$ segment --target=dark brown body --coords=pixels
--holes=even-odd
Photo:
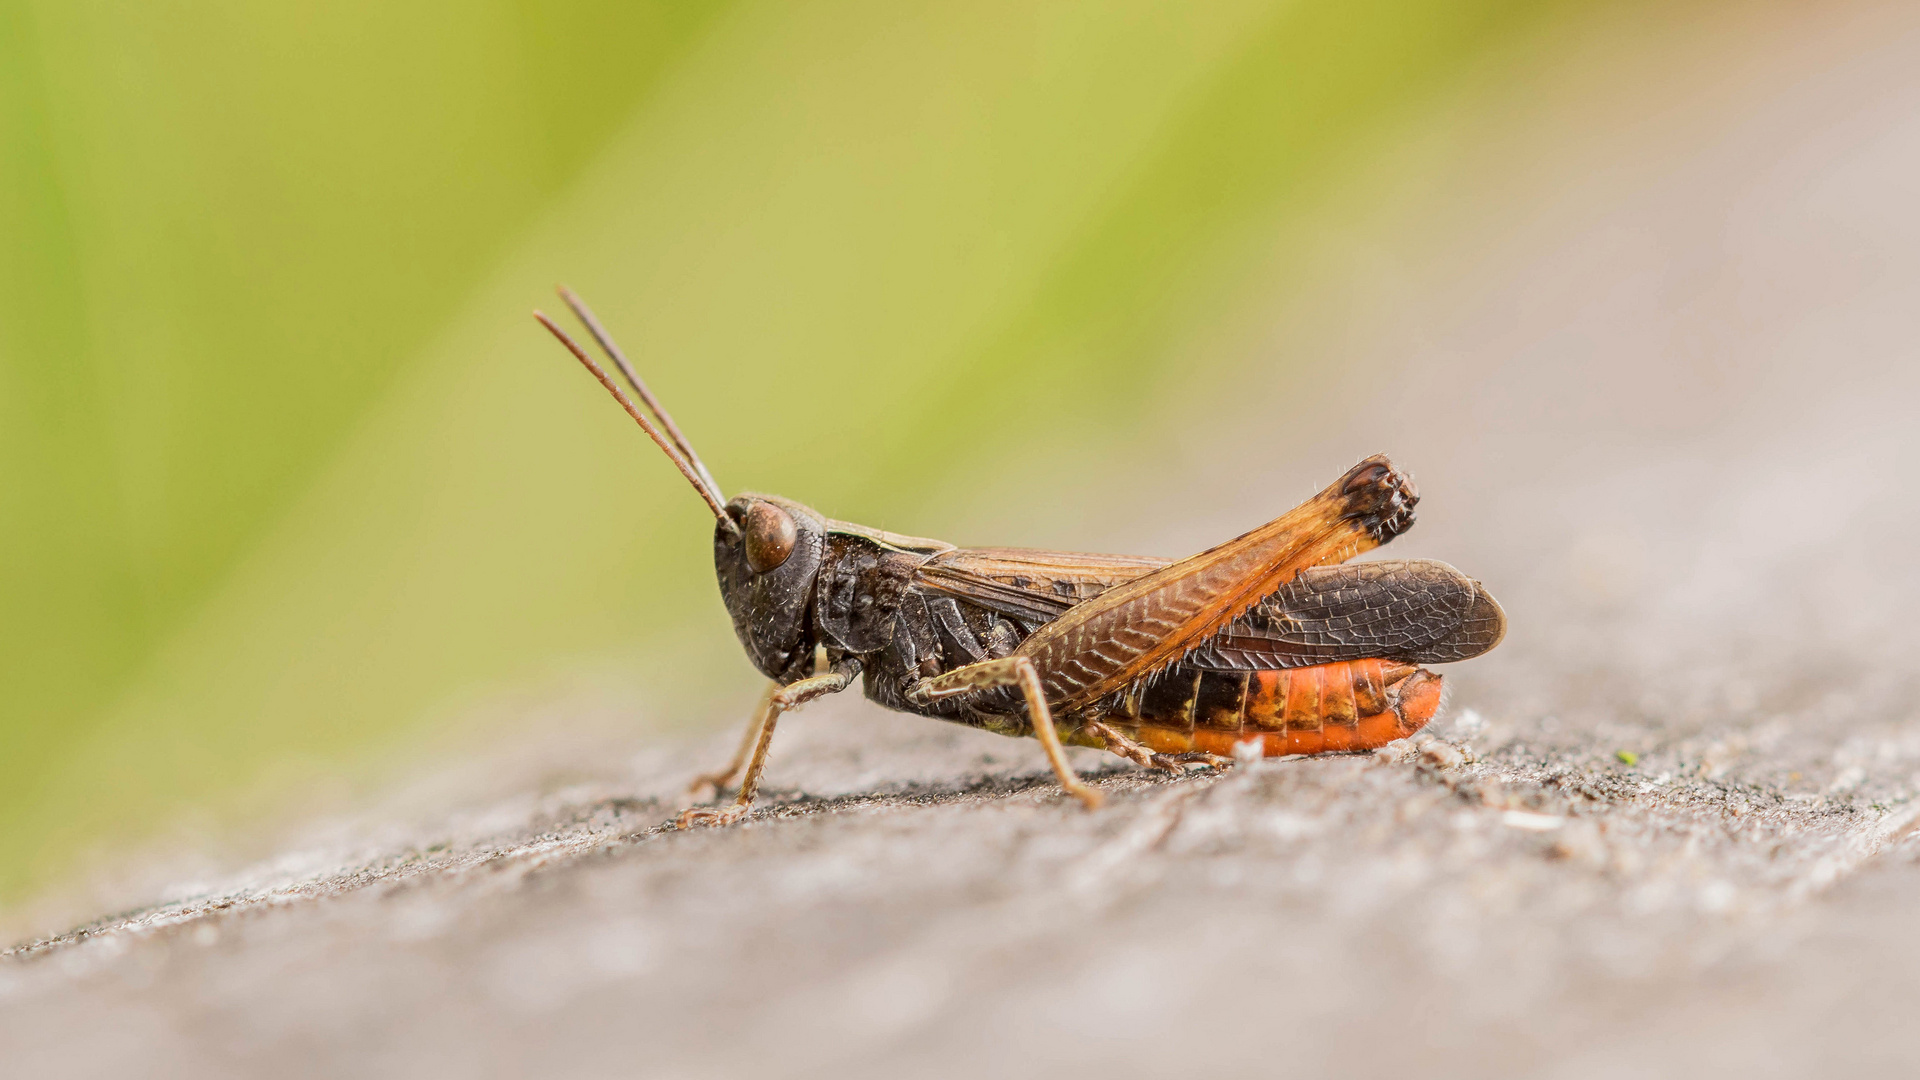
[[[1370,749],[1412,734],[1432,718],[1440,702],[1442,679],[1415,665],[1468,658],[1497,644],[1505,619],[1484,589],[1442,562],[1383,561],[1311,568],[1177,662],[1085,705],[1055,713],[1063,741],[1102,748],[1106,741],[1084,732],[1087,721],[1099,721],[1157,752],[1232,755],[1235,744],[1253,740],[1264,756]],[[1037,629],[1081,603],[1171,564],[1165,559],[1016,549],[966,549],[818,517],[797,502],[750,495],[734,500],[730,513],[760,500],[774,501],[797,520],[803,548],[817,534],[818,565],[810,595],[764,595],[739,605],[727,585],[746,586],[748,576],[727,566],[728,537],[715,537],[722,584],[742,638],[764,673],[784,685],[827,668],[858,669],[868,698],[890,708],[1015,736],[1032,734],[1021,695],[1013,686],[981,690],[961,698],[917,703],[906,692],[913,683],[989,659],[1011,656]],[[802,631],[771,654],[758,649],[750,613],[771,607],[795,612]]]
[[[1264,525],[1181,561],[1008,548],[968,549],[827,519],[802,504],[773,496],[743,495],[727,500],[688,442],[584,304],[563,288],[562,295],[626,377],[657,425],[575,341],[543,314],[535,315],[604,386],[683,474],[715,515],[714,554],[719,587],[741,643],[755,666],[773,682],[730,767],[696,781],[694,790],[716,789],[746,770],[739,795],[727,810],[688,809],[680,824],[729,824],[748,814],[780,715],[862,679],[867,697],[887,707],[1039,741],[1064,791],[1093,809],[1103,798],[1075,774],[1062,743],[1098,746],[1149,768],[1224,767],[1245,748],[1267,756],[1374,748],[1418,731],[1440,706],[1442,679],[1416,665],[1470,658],[1492,648],[1504,634],[1504,614],[1481,585],[1443,563],[1415,560],[1339,565],[1410,528],[1419,495],[1383,454],[1364,459],[1319,493]]]

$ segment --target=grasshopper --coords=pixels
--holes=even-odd
[[[736,823],[751,811],[777,722],[785,712],[863,680],[865,696],[884,707],[1039,741],[1063,791],[1095,809],[1103,797],[1076,774],[1062,748],[1069,744],[1105,749],[1147,769],[1227,768],[1239,753],[1272,756],[1372,749],[1416,733],[1440,708],[1443,678],[1417,665],[1470,659],[1495,647],[1504,635],[1506,615],[1482,585],[1441,561],[1407,560],[1341,564],[1404,533],[1414,522],[1416,488],[1384,455],[1368,456],[1307,502],[1240,536],[1183,560],[1007,548],[967,548],[831,519],[794,500],[750,493],[726,499],[691,445],[587,306],[564,286],[559,293],[646,406],[644,412],[579,344],[541,311],[534,315],[612,395],[689,481],[716,517],[713,546],[719,588],[740,643],[770,685],[729,766],[693,782],[698,797],[745,776],[730,806],[687,808],[677,821],[682,827]]]

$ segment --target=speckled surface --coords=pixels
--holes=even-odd
[[[418,827],[410,837],[389,825],[368,852],[309,850],[308,866],[257,867],[199,897],[108,923],[0,969],[0,1034],[28,1075],[260,1075],[859,1075],[939,1070],[1037,1076],[1067,1066],[1134,1075],[1180,1070],[1199,1057],[1229,1072],[1413,1069],[1429,1075],[1618,1075],[1623,1053],[1670,1073],[1737,1066],[1743,1075],[1805,1075],[1832,1064],[1913,1063],[1917,1049],[1905,1029],[1920,951],[1909,917],[1920,881],[1914,807],[1787,792],[1747,772],[1831,764],[1787,748],[1655,751],[1632,769],[1463,711],[1439,738],[1372,755],[1274,761],[1218,779],[1154,782],[1121,767],[1100,774],[1113,806],[1093,815],[1064,800],[1028,758],[991,737],[829,707],[785,742],[775,806],[736,832],[671,833],[657,828],[685,755],[655,755],[621,782],[582,785]]]

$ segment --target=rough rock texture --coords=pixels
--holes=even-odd
[[[1483,578],[1508,607],[1514,631],[1495,655],[1451,670],[1452,706],[1426,737],[1373,754],[1266,762],[1220,777],[1161,781],[1076,750],[1112,799],[1097,815],[1063,800],[1033,746],[828,700],[782,726],[765,811],[733,831],[663,832],[679,785],[730,743],[578,750],[568,785],[546,781],[554,756],[509,761],[476,782],[289,841],[286,856],[155,893],[163,903],[17,949],[0,962],[0,1042],[8,1075],[738,1076],[1163,1074],[1914,1075],[1920,1060],[1911,1014],[1920,994],[1920,674],[1916,674],[1914,341],[1920,341],[1920,47],[1892,34],[1667,125],[1631,126],[1595,159],[1665,163],[1636,173],[1572,161],[1553,205],[1528,209],[1495,250],[1384,254],[1313,303],[1329,311],[1390,313],[1333,343],[1346,373],[1286,424],[1258,423],[1261,394],[1247,393],[1229,470],[1207,469],[1115,544],[1154,552],[1193,550],[1279,510],[1364,453],[1385,447],[1423,479],[1423,524],[1388,553],[1445,558]],[[1251,352],[1274,355],[1298,325],[1283,324]],[[1223,451],[1195,435],[1193,464]]]
[[[1920,1062],[1905,1022],[1920,976],[1911,912],[1920,880],[1914,806],[1818,794],[1836,783],[1870,793],[1887,784],[1874,752],[1836,775],[1815,740],[1756,732],[1674,740],[1631,765],[1463,710],[1445,734],[1382,754],[1270,762],[1218,779],[1155,782],[1124,768],[1105,771],[1110,812],[1081,813],[1009,742],[829,706],[785,740],[778,804],[737,832],[663,832],[664,793],[694,764],[685,754],[657,755],[629,783],[585,785],[490,808],[495,820],[444,820],[366,852],[314,852],[325,869],[260,867],[204,895],[92,926],[2,968],[0,1036],[21,1075],[740,1075],[870,1075],[957,1072],[1040,1076],[1064,1068],[1135,1075],[1208,1067],[1228,1072],[1410,1069],[1429,1075],[1617,1075],[1627,1059],[1677,1075],[1703,1069],[1768,1077]],[[1808,784],[1756,776],[1796,767]]]

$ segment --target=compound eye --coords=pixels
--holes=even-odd
[[[745,554],[749,568],[756,574],[765,573],[780,566],[790,557],[797,540],[797,527],[791,516],[778,507],[766,502],[757,502],[747,511],[744,533]]]

